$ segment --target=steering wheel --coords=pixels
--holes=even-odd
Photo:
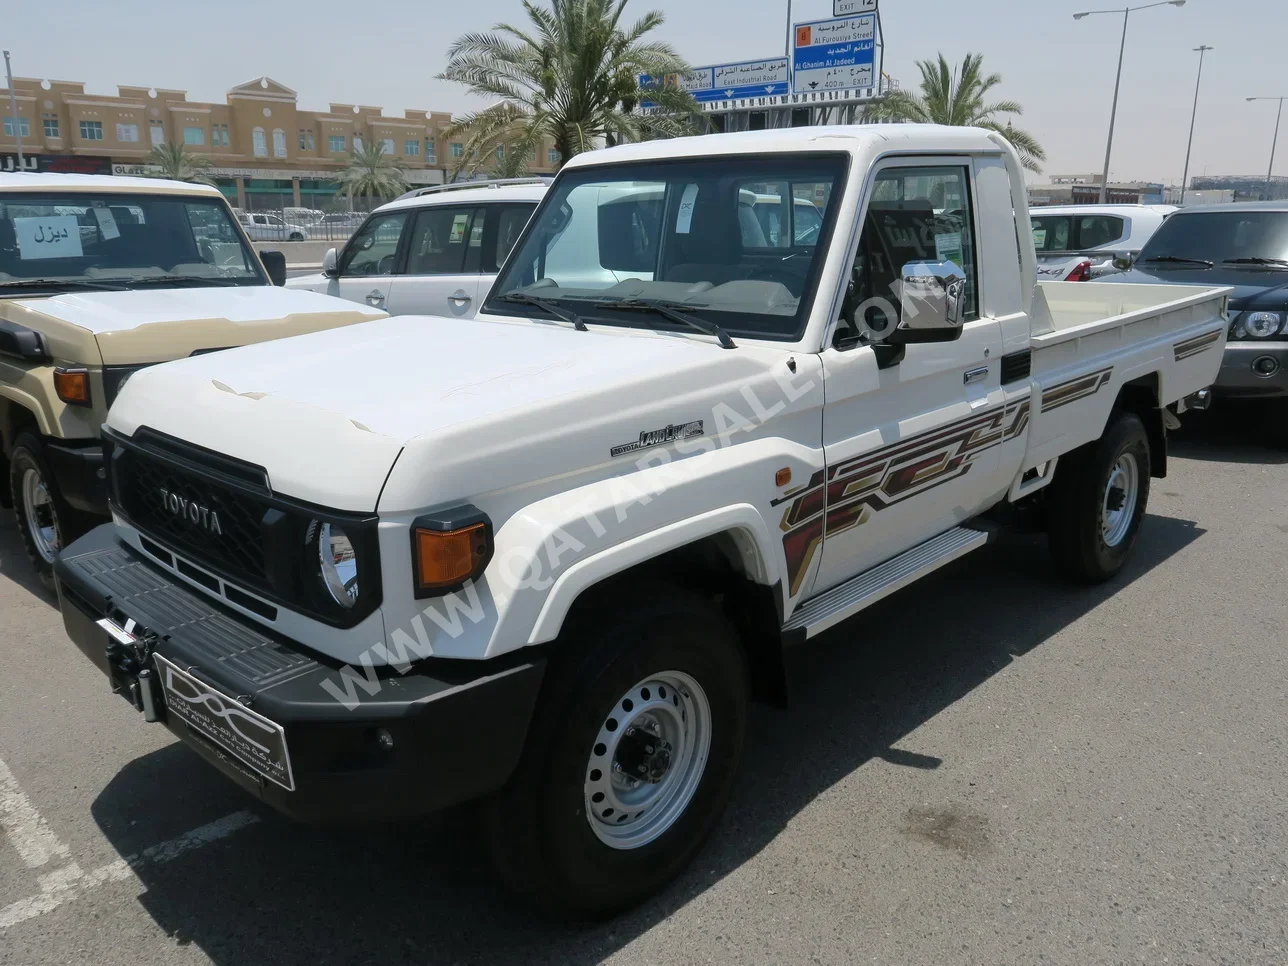
[[[748,276],[748,280],[776,281],[784,285],[793,296],[795,296],[794,286],[799,286],[803,280],[800,276],[781,268],[771,267],[759,267],[752,270]]]
[[[376,265],[376,271],[370,274],[383,275],[392,275],[396,258],[396,254],[392,253],[380,258]]]

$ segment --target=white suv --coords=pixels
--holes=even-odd
[[[377,307],[394,314],[428,314],[466,318],[473,317],[502,263],[547,189],[549,179],[525,178],[480,182],[464,182],[416,190],[376,209],[340,250],[332,249],[325,254],[322,273],[289,279],[286,287],[316,291]]]

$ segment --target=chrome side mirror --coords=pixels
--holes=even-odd
[[[960,335],[965,305],[966,276],[960,267],[949,261],[919,261],[905,264],[901,272],[900,318],[895,330],[886,340],[895,344],[905,344],[954,340]]]
[[[325,253],[322,264],[322,274],[327,277],[335,277],[337,273],[337,264],[338,262],[337,249],[332,247]]]
[[[1113,253],[1112,264],[1114,268],[1120,271],[1127,271],[1132,268],[1135,260],[1133,254],[1128,251],[1118,251]]]

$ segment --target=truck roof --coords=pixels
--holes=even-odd
[[[525,201],[538,202],[543,198],[549,186],[547,182],[534,179],[516,179],[516,183],[490,182],[468,182],[434,187],[438,190],[419,191],[405,195],[378,207],[378,211],[434,206],[441,204],[458,204]]]
[[[1176,212],[1176,215],[1213,212],[1244,212],[1257,211],[1280,212],[1288,211],[1288,198],[1270,201],[1232,202],[1188,206]]]
[[[182,193],[222,197],[220,192],[213,186],[189,183],[165,179],[103,175],[51,173],[24,173],[0,173],[0,191],[30,191],[148,193]]]
[[[894,148],[902,141],[910,141],[917,150],[963,153],[980,152],[995,154],[1003,151],[999,135],[981,128],[920,124],[866,124],[792,128],[713,134],[626,144],[577,155],[566,163],[565,168],[610,163],[705,156],[814,151],[838,151],[855,152],[874,143],[887,142]]]

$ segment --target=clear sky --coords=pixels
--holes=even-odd
[[[299,92],[302,109],[324,109],[329,101],[382,105],[389,114],[408,108],[459,110],[472,105],[456,86],[433,79],[445,64],[445,49],[457,35],[523,16],[519,0],[346,0],[218,0],[214,2],[135,0],[60,0],[53,6],[33,0],[10,0],[0,20],[0,45],[13,51],[15,75],[86,81],[91,92],[114,93],[116,83],[185,89],[193,99],[218,100],[233,85],[265,73]],[[1189,0],[1183,8],[1164,6],[1131,15],[1111,178],[1180,181],[1198,57],[1191,49],[1205,43],[1216,47],[1206,55],[1191,173],[1263,174],[1267,166],[1277,104],[1244,101],[1250,95],[1288,95],[1288,0]],[[985,67],[1005,77],[997,95],[1023,103],[1022,125],[1037,136],[1048,151],[1047,173],[1083,173],[1101,170],[1122,21],[1120,15],[1071,19],[1082,0],[881,0],[887,71],[908,86],[917,82],[916,60],[942,52],[954,61],[970,50],[985,55]],[[786,20],[786,0],[629,0],[628,19],[655,8],[667,15],[659,34],[695,65],[781,54]],[[831,0],[793,0],[795,21],[831,16]],[[1288,175],[1288,118],[1275,165],[1276,174]]]

